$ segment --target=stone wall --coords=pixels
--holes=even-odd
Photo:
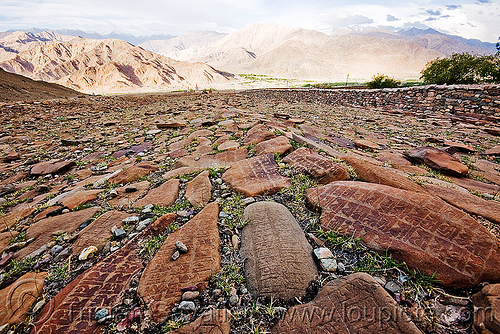
[[[278,101],[319,103],[337,106],[358,107],[372,107],[395,111],[424,112],[449,112],[455,114],[474,114],[480,118],[487,116],[500,116],[500,85],[470,85],[442,86],[431,85],[405,88],[383,89],[345,89],[339,90],[317,89],[273,89],[249,90],[244,93],[267,99],[273,99]]]

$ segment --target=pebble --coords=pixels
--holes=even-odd
[[[219,218],[231,218],[231,216],[226,213],[227,212],[221,211],[219,213]]]
[[[231,193],[227,192],[223,193],[221,195],[222,198],[226,198],[231,196]]]
[[[182,217],[186,217],[188,216],[188,212],[184,210],[180,210],[176,212],[177,216]]]
[[[171,258],[172,258],[173,261],[177,260],[180,256],[180,254],[178,250],[176,250],[173,254]]]
[[[190,285],[192,286],[188,286],[181,288],[182,293],[183,292],[190,291],[197,291],[198,289],[199,288],[195,285]]]
[[[250,204],[255,202],[255,199],[253,197],[250,197],[242,199],[242,202],[246,205]]]
[[[235,250],[237,250],[239,246],[239,237],[236,235],[232,235],[231,239],[233,248]]]
[[[239,297],[236,295],[232,295],[229,299],[229,303],[232,307],[233,306],[237,305],[239,301]]]
[[[222,294],[222,290],[220,289],[214,289],[213,292],[213,298],[217,298]]]
[[[66,208],[67,209],[63,209],[62,212],[63,214],[71,212],[70,211],[70,210]]]
[[[223,181],[222,180],[221,178],[218,178],[214,180],[215,183],[219,185],[221,185]]]
[[[46,300],[40,300],[40,301],[36,303],[32,310],[32,313],[35,314],[36,314],[42,309],[46,302],[44,301]]]
[[[385,289],[394,294],[397,293],[401,292],[402,289],[400,285],[395,282],[391,281],[390,281],[386,283],[384,287]]]
[[[112,189],[109,193],[109,198],[114,198],[118,196],[118,192],[114,189]]]
[[[345,272],[345,265],[341,262],[337,262],[337,270],[341,273]]]
[[[86,260],[94,256],[98,251],[97,247],[93,246],[90,246],[82,250],[79,256],[79,260],[82,261]]]
[[[140,222],[138,221],[140,220],[138,216],[130,216],[132,217],[128,217],[122,220],[122,223],[125,224]]]
[[[137,187],[132,185],[129,185],[131,186],[127,186],[125,189],[125,192],[128,193],[135,192],[137,191]]]
[[[123,228],[119,228],[114,231],[114,236],[117,238],[123,238],[125,237],[127,233],[126,232]]]
[[[96,319],[94,320],[99,320],[109,315],[109,313],[108,309],[103,308],[101,309],[100,309],[96,312],[94,318]]]
[[[183,301],[191,301],[195,299],[199,296],[200,293],[197,291],[187,291],[183,293],[182,298]]]
[[[187,253],[188,251],[188,249],[186,245],[180,241],[176,241],[175,244],[176,247],[179,252],[183,253]]]
[[[336,259],[332,252],[327,248],[323,247],[319,248],[314,249],[314,253],[320,263],[320,265],[324,271],[333,272],[337,271],[338,265]]]
[[[59,245],[56,245],[52,247],[50,251],[52,255],[55,255],[62,251],[64,249],[63,247]]]
[[[181,311],[187,313],[191,313],[195,311],[196,309],[194,302],[190,301],[183,301],[179,304],[178,309]]]
[[[145,206],[141,212],[141,213],[146,214],[151,213],[154,207],[152,204],[149,204]]]

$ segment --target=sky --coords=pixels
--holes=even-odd
[[[290,27],[298,27],[321,31],[329,34],[342,28],[361,29],[371,27],[387,28],[397,30],[410,27],[425,28],[432,28],[442,32],[469,38],[473,38],[488,42],[496,42],[500,36],[500,0],[459,0],[455,1],[437,0],[404,1],[390,0],[379,1],[353,0],[347,1],[307,0],[139,0],[0,0],[0,31],[30,29],[28,28],[73,29],[104,34],[112,32],[132,34],[136,36],[144,36],[156,34],[178,35],[190,30],[210,30],[222,32],[231,32],[245,27],[253,23],[273,22]]]

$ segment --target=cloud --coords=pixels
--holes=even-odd
[[[401,20],[396,17],[389,14],[387,14],[386,21],[390,22],[393,21],[398,21]]]
[[[492,3],[492,0],[478,0],[478,4],[479,3],[483,4]]]
[[[447,4],[446,9],[453,10],[458,9],[463,7],[459,5],[448,5]]]
[[[441,15],[441,11],[437,10],[436,10],[428,9],[430,10],[426,10],[425,12],[430,15],[434,16],[438,16]]]

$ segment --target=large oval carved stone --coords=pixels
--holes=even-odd
[[[306,191],[309,203],[322,208],[321,224],[324,229],[359,238],[371,249],[391,254],[398,261],[405,262],[410,268],[417,269],[429,276],[435,273],[435,277],[442,285],[459,288],[471,287],[485,281],[496,282],[500,281],[500,243],[487,229],[464,212],[431,195],[403,190],[383,185],[349,181],[340,181]]]
[[[307,241],[302,230],[295,219],[285,206],[274,202],[259,202],[249,205],[244,212],[244,219],[248,221],[242,232],[242,239],[241,254],[245,261],[245,274],[250,292],[256,295],[287,299],[304,295],[309,282],[317,275],[317,268],[312,256],[312,248]]]

